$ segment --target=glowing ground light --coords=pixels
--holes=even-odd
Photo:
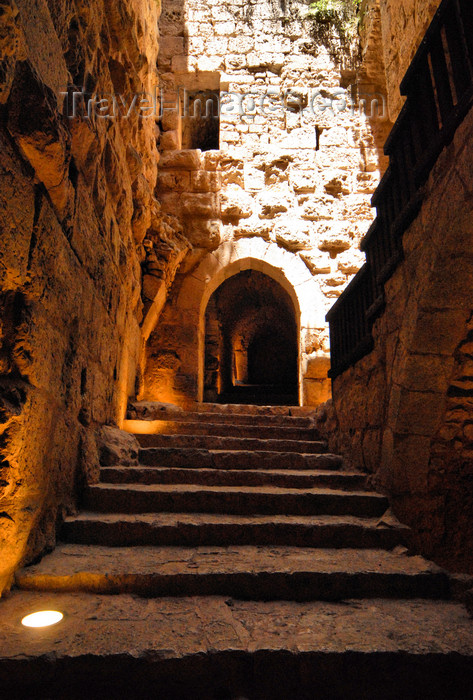
[[[21,620],[23,626],[34,628],[40,628],[55,625],[63,619],[63,615],[60,611],[46,610],[33,613],[26,616]]]

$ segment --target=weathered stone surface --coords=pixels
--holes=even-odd
[[[466,296],[471,290],[470,252],[472,243],[471,216],[472,211],[468,185],[455,179],[457,172],[469,167],[471,159],[464,145],[472,135],[473,117],[470,113],[459,128],[451,146],[442,153],[431,174],[420,213],[404,235],[404,259],[385,286],[386,308],[373,327],[374,351],[334,381],[334,400],[327,426],[330,448],[350,456],[350,463],[374,473],[373,484],[390,494],[395,514],[414,529],[416,547],[440,563],[464,572],[472,572],[473,543],[469,526],[473,493],[467,475],[471,471],[473,410],[471,297],[467,303]]]
[[[381,147],[388,127],[347,108],[350,92],[338,86],[347,79],[341,74],[337,51],[350,63],[357,64],[355,41],[341,39],[330,22],[319,37],[303,0],[293,0],[290,7],[276,11],[271,0],[266,0],[247,14],[237,1],[223,8],[186,2],[186,6],[164,11],[160,23],[163,41],[160,56],[160,75],[165,88],[165,111],[161,123],[161,147],[168,148],[169,133],[181,132],[184,151],[164,151],[160,162],[161,202],[165,213],[176,213],[186,236],[196,250],[225,251],[220,257],[232,261],[231,247],[241,240],[256,238],[272,243],[293,256],[268,255],[266,249],[254,247],[250,257],[266,261],[288,278],[299,262],[298,253],[302,250],[308,278],[314,276],[313,299],[321,320],[310,325],[322,326],[324,313],[360,267],[359,239],[368,229],[372,216],[369,206],[370,194],[386,163]],[[185,280],[195,272],[194,261],[202,256],[197,252],[184,261],[173,301],[169,300],[151,343],[141,396],[175,401],[187,406],[200,397],[200,387],[218,376],[216,367],[201,377],[188,356],[198,351],[185,342],[190,333],[172,333],[177,342],[172,350],[182,358],[182,369],[175,375],[156,375],[154,355],[159,353],[173,324],[180,324],[183,317],[180,305],[193,303],[187,294],[179,296],[179,286],[196,287]],[[301,390],[302,401],[319,402],[329,396],[329,381],[323,385],[313,381]],[[199,97],[201,111],[191,117],[194,97],[186,104],[181,94],[181,120],[175,105],[179,85]],[[382,52],[378,15],[378,32],[370,31],[365,43],[378,41],[378,58]],[[202,276],[211,284],[216,270],[212,256],[206,258],[211,269]],[[375,63],[367,54],[358,77],[365,82],[368,62]],[[207,101],[212,94],[212,120],[203,118]],[[219,123],[215,123],[216,110],[215,97],[220,89],[221,101]],[[304,382],[305,355],[300,343],[300,371]],[[218,216],[223,224],[220,237],[214,233]],[[344,254],[339,266],[330,263]],[[301,270],[300,283],[306,281]]]
[[[472,682],[472,625],[462,607],[449,602],[381,600],[307,603],[236,601],[223,597],[143,600],[137,597],[15,592],[3,605],[1,647],[5,649],[1,681],[8,694],[16,690],[28,695],[40,689],[51,695],[67,687],[94,698],[123,691],[131,698],[157,693],[177,700],[184,700],[190,688],[198,700],[211,697],[224,688],[229,697],[270,697],[281,700],[293,694],[310,697],[315,686],[328,697],[343,698],[349,686],[353,700],[375,700],[381,693],[388,699],[421,697],[426,691],[433,700],[465,696]],[[18,628],[18,620],[33,609],[59,608],[67,613],[64,623],[39,637]],[[386,672],[392,680],[386,689]],[[108,673],[103,675],[106,658]],[[410,634],[405,633],[408,620]]]
[[[98,461],[94,435],[98,424],[120,422],[128,395],[133,393],[140,352],[140,251],[133,238],[141,241],[145,227],[157,220],[152,198],[157,172],[157,154],[153,121],[133,118],[117,120],[67,118],[71,106],[62,95],[71,79],[79,89],[110,94],[116,89],[126,93],[138,89],[150,89],[152,78],[143,67],[155,64],[157,51],[157,5],[126,0],[118,11],[109,0],[68,4],[25,0],[1,3],[0,96],[4,111],[0,127],[0,215],[2,232],[0,246],[0,304],[2,319],[0,362],[2,415],[1,510],[2,514],[0,591],[8,584],[14,567],[54,545],[56,523],[76,506],[77,486],[98,478]],[[147,25],[146,37],[136,29]]]
[[[97,439],[98,450],[99,450],[100,463],[105,466],[118,465],[130,465],[138,463],[138,457],[139,445],[135,437],[128,433],[112,426],[103,426],[100,430]]]

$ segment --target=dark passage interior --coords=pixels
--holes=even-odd
[[[255,270],[247,270],[228,279],[215,291],[209,301],[206,312],[204,402],[275,404],[298,405],[298,349],[297,326],[293,304],[287,292],[269,276]]]

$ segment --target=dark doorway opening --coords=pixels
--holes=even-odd
[[[206,310],[204,388],[204,402],[239,403],[266,405],[298,405],[298,334],[295,310],[289,294],[271,277],[255,270],[246,270],[224,281],[210,299]]]

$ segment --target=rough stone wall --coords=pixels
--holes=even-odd
[[[66,118],[63,92],[71,83],[92,92],[133,94],[156,83],[158,3],[150,0],[0,0],[0,306],[1,313],[0,388],[0,490],[0,592],[8,583],[15,566],[54,544],[56,523],[75,506],[76,491],[86,478],[93,478],[97,457],[93,435],[97,424],[121,421],[128,396],[133,394],[141,347],[141,263],[146,258],[142,240],[149,229],[159,229],[159,208],[153,197],[158,162],[154,121],[133,117],[121,120]]]
[[[323,411],[320,417],[331,437],[331,449],[343,451],[354,465],[372,472],[374,484],[389,494],[396,514],[413,528],[416,544],[425,554],[450,567],[472,572],[473,552],[473,489],[471,476],[473,467],[472,340],[473,323],[473,204],[471,199],[473,115],[471,111],[456,134],[453,142],[441,155],[429,179],[426,197],[419,215],[405,234],[403,240],[405,259],[386,285],[386,310],[374,326],[375,347],[373,352],[335,380],[333,406]]]
[[[304,0],[247,2],[232,0],[227,3],[165,0],[161,21],[161,49],[159,59],[165,113],[162,122],[159,194],[164,212],[175,217],[194,248],[177,276],[192,275],[196,265],[207,256],[241,240],[261,240],[266,262],[280,267],[280,260],[271,251],[283,250],[304,263],[307,274],[314,282],[314,315],[306,330],[312,341],[307,348],[301,340],[301,361],[306,368],[311,358],[320,360],[313,386],[308,375],[302,401],[315,404],[328,397],[328,332],[324,315],[362,264],[363,257],[357,248],[373,217],[369,201],[386,164],[380,148],[389,129],[387,121],[369,119],[357,109],[343,109],[344,103],[351,103],[348,85],[360,82],[359,91],[371,94],[380,91],[359,61],[356,41],[350,44],[331,23],[321,24],[307,18],[308,4]],[[257,91],[256,101],[270,89],[276,97],[286,94],[284,107],[270,112],[267,101],[264,115],[251,108],[251,98],[245,101],[245,115],[224,108],[220,117],[220,150],[201,154],[197,151],[179,151],[183,136],[182,120],[172,108],[178,86],[196,90],[217,89],[236,95]],[[143,397],[185,401],[184,385],[189,385],[188,399],[196,399],[197,370],[185,373],[179,355],[196,352],[197,332],[189,331],[187,344],[178,328],[183,318],[179,304],[171,301],[150,339]],[[155,364],[162,355],[172,353],[176,367],[157,391]],[[175,282],[174,299],[178,297],[182,279]],[[318,381],[325,375],[325,389],[321,393]],[[313,114],[310,109],[311,99],[318,93]]]
[[[401,110],[404,101],[399,92],[399,86],[436,11],[440,4],[441,0],[379,0],[380,10],[386,80],[390,116],[393,122]]]

